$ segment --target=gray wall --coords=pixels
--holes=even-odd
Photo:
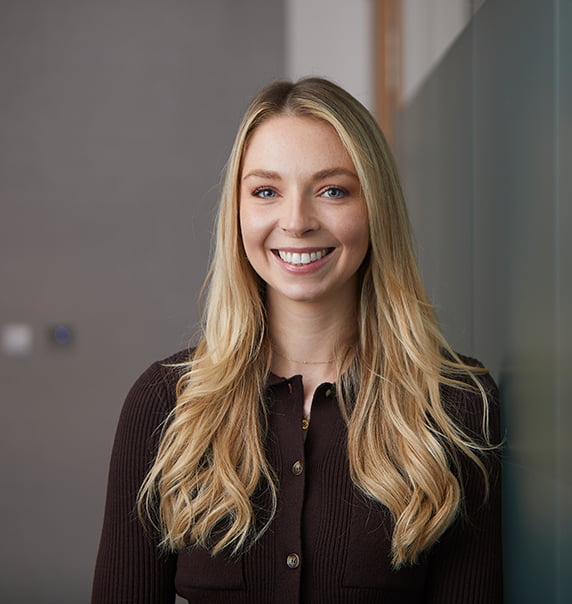
[[[0,602],[87,603],[101,523],[108,461],[116,422],[127,388],[149,363],[185,346],[196,322],[196,298],[206,270],[218,183],[238,121],[248,101],[261,85],[284,74],[283,1],[251,0],[123,0],[1,0],[0,5],[0,327],[19,322],[31,326],[35,337],[30,355],[17,357],[0,354],[0,403],[2,407],[1,471],[2,481],[1,515],[3,522],[0,568]],[[61,322],[74,328],[71,344],[57,347],[49,338],[49,328]]]
[[[458,350],[474,354],[490,366],[500,383],[507,440],[505,459],[505,555],[508,604],[567,603],[572,601],[572,454],[571,323],[572,291],[571,207],[572,191],[572,1],[487,0],[442,62],[398,117],[396,148],[416,230],[423,273],[450,340]]]

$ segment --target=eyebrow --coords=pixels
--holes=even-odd
[[[252,177],[257,177],[265,179],[279,180],[281,178],[278,172],[262,170],[254,170],[243,176],[242,181]]]
[[[349,176],[358,180],[357,174],[353,171],[342,167],[333,167],[318,172],[312,175],[312,180],[322,180],[333,176],[344,175]],[[252,177],[257,177],[272,180],[280,180],[282,178],[278,172],[263,170],[254,170],[243,176],[242,181]]]

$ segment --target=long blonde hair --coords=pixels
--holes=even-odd
[[[243,154],[250,135],[260,123],[280,114],[305,115],[331,123],[354,162],[368,210],[370,247],[361,276],[357,321],[359,338],[344,371],[339,374],[340,405],[348,426],[348,455],[351,478],[366,496],[386,506],[393,516],[392,553],[395,567],[415,561],[420,553],[436,542],[458,514],[461,498],[459,458],[466,455],[481,469],[486,484],[486,471],[478,452],[491,447],[488,441],[486,392],[475,374],[482,370],[465,365],[451,350],[441,334],[419,276],[411,242],[409,222],[393,157],[375,119],[356,99],[330,81],[310,77],[295,83],[279,82],[267,87],[252,101],[242,121],[227,166],[216,228],[216,245],[209,275],[202,337],[177,386],[177,403],[166,424],[156,459],[140,491],[138,503],[140,517],[154,519],[163,534],[163,544],[174,550],[190,545],[203,545],[214,553],[228,546],[237,553],[252,544],[266,529],[258,525],[251,498],[262,483],[271,494],[270,521],[275,510],[278,486],[264,451],[266,420],[264,389],[271,362],[262,284],[245,257],[238,221],[238,188]],[[479,443],[469,438],[447,413],[441,400],[441,385],[479,390],[484,402],[483,437]],[[225,528],[219,539],[211,539],[222,522]]]

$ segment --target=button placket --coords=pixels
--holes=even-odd
[[[302,524],[305,484],[305,462],[304,439],[306,432],[301,428],[300,419],[303,415],[304,394],[301,376],[294,376],[284,384],[281,397],[277,397],[271,418],[275,426],[274,434],[279,436],[280,461],[279,470],[279,483],[281,503],[279,510],[281,530],[276,533],[275,547],[277,567],[277,602],[283,603],[298,601],[300,592],[302,569]]]

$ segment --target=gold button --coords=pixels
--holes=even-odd
[[[292,569],[298,568],[300,564],[300,558],[298,554],[294,553],[287,555],[287,557],[286,562],[288,567]]]
[[[294,475],[298,475],[302,474],[303,470],[303,465],[301,461],[297,459],[292,466],[291,470]]]
[[[307,430],[309,427],[309,421],[305,418],[303,418],[301,423],[302,427],[302,430]]]
[[[328,399],[329,398],[333,395],[333,390],[329,388],[325,391],[325,395]]]

